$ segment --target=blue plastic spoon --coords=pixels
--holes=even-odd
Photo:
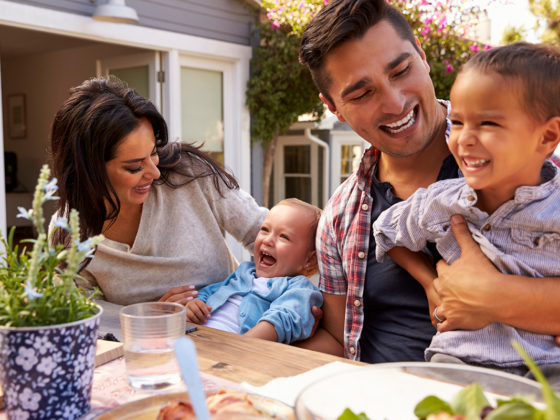
[[[179,337],[174,344],[174,350],[180,369],[183,380],[187,386],[189,396],[197,418],[199,420],[210,420],[210,418],[206,403],[206,398],[200,377],[198,364],[194,342],[189,337]]]

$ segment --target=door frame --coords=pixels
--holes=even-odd
[[[160,62],[160,54],[157,50],[151,52],[127,55],[96,60],[96,72],[98,77],[108,77],[110,69],[116,69],[148,65],[149,98],[156,106],[162,112],[161,102],[162,102],[161,84],[157,77],[158,73],[161,69]]]

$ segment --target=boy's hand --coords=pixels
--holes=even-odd
[[[190,301],[186,305],[186,313],[187,321],[198,324],[204,324],[210,316],[211,307],[199,299],[195,299]]]

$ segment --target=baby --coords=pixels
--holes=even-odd
[[[387,253],[400,265],[409,271],[427,290],[436,274],[432,266],[418,264],[418,259],[408,257],[405,248],[419,252],[430,242],[434,242],[443,258],[450,264],[460,257],[461,250],[452,233],[449,222],[452,215],[459,214],[465,218],[473,236],[485,254],[502,273],[538,277],[552,277],[560,275],[560,178],[557,167],[547,159],[554,151],[560,139],[560,50],[552,46],[518,43],[478,53],[463,67],[452,88],[450,96],[452,107],[449,146],[465,178],[437,182],[426,189],[420,189],[406,201],[397,204],[383,213],[374,224],[377,260],[382,261]],[[504,370],[522,375],[528,375],[524,362],[510,344],[512,340],[518,341],[538,364],[556,389],[560,389],[560,347],[556,345],[552,336],[534,333],[498,323],[493,323],[481,329],[472,331],[452,331],[436,334],[425,354],[426,360],[475,364]]]
[[[311,334],[315,320],[311,312],[311,306],[322,306],[322,293],[305,277],[314,274],[317,270],[317,261],[315,249],[315,233],[321,213],[320,209],[300,200],[292,198],[281,201],[272,208],[261,226],[254,245],[254,254],[255,262],[245,262],[223,282],[210,285],[200,290],[197,298],[191,301],[186,305],[188,321],[219,329],[285,343],[290,343],[308,338]]]

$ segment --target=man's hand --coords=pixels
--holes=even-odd
[[[317,329],[318,328],[323,317],[323,313],[322,309],[316,306],[312,306],[311,309],[312,314],[314,318],[314,323],[310,337],[314,336]]]
[[[204,324],[210,316],[210,313],[212,308],[201,300],[199,299],[195,299],[188,302],[186,306],[186,315],[187,321],[198,324]]]
[[[472,237],[465,221],[462,216],[454,215],[451,219],[451,226],[456,239],[461,249],[461,257],[450,265],[441,259],[437,264],[438,277],[433,281],[434,288],[442,301],[438,306],[438,317],[445,320],[437,326],[439,332],[459,329],[472,330],[482,328],[496,319],[491,312],[494,300],[500,297],[500,289],[505,286],[498,277],[499,273],[492,263],[488,260]]]
[[[180,286],[172,288],[161,297],[158,301],[161,302],[172,302],[177,303],[182,305],[186,305],[190,301],[194,299],[198,294],[193,285],[189,285],[185,286]]]

